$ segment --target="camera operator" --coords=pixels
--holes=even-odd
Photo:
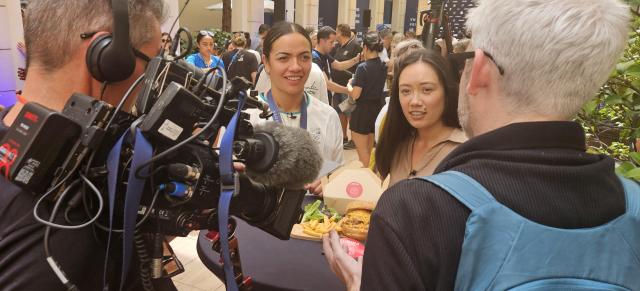
[[[114,24],[111,0],[81,0],[73,1],[39,0],[30,2],[25,17],[25,37],[28,50],[28,72],[22,95],[27,102],[35,102],[51,109],[60,111],[72,93],[79,92],[116,105],[134,80],[144,72],[146,64],[145,56],[157,56],[160,39],[160,24],[164,18],[164,4],[162,0],[129,0],[129,36],[137,56],[133,74],[124,81],[104,84],[94,78],[86,62],[86,57],[92,43],[96,39],[111,33]],[[65,288],[47,263],[43,247],[43,238],[45,226],[35,221],[32,211],[38,197],[17,187],[4,178],[0,178],[0,268],[0,290],[60,290]],[[103,272],[105,261],[105,241],[98,241],[90,226],[79,230],[53,230],[50,240],[51,250],[65,274],[81,290],[101,290],[103,286]],[[24,105],[17,102],[4,116],[3,123],[0,127],[0,136],[4,135]],[[128,290],[142,290],[134,267],[131,271],[126,284]],[[68,213],[71,218],[79,221],[87,218],[82,209]],[[48,217],[53,203],[46,203],[38,209],[40,215]],[[168,280],[157,285],[157,289],[174,290],[173,284]],[[55,223],[66,224],[64,218],[56,216]],[[119,270],[110,269],[108,274],[119,275]],[[112,253],[110,257],[121,259]]]

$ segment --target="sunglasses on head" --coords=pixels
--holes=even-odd
[[[214,34],[212,32],[204,30],[201,30],[199,33],[199,35],[204,36],[209,36],[214,37]]]

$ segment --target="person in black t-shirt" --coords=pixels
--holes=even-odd
[[[336,32],[331,27],[325,26],[318,30],[317,37],[317,44],[312,52],[313,62],[317,64],[321,68],[325,75],[325,80],[327,84],[328,94],[329,99],[331,103],[332,97],[331,92],[348,94],[348,92],[346,87],[333,82],[331,78],[333,70],[347,70],[357,64],[360,58],[359,56],[343,61],[337,61],[329,54],[333,48],[336,37]]]
[[[387,69],[385,64],[380,59],[378,55],[383,49],[383,44],[377,33],[368,33],[363,40],[363,55],[366,60],[357,67],[352,83],[347,85],[350,97],[356,101],[356,107],[352,114],[349,127],[351,131],[352,138],[355,144],[359,159],[365,167],[368,167],[372,149],[374,143],[375,121],[378,113],[384,104],[384,88]]]
[[[595,94],[611,72],[627,43],[630,15],[629,7],[619,0],[514,1],[510,0],[483,1],[468,14],[466,27],[472,36],[470,46],[465,54],[452,56],[465,61],[460,86],[458,110],[460,123],[470,139],[456,148],[438,166],[435,173],[454,170],[467,175],[486,188],[499,203],[534,224],[541,224],[545,228],[570,229],[582,232],[614,221],[628,210],[637,209],[638,205],[626,206],[624,189],[615,172],[615,162],[610,157],[586,153],[584,128],[571,120]],[[409,179],[396,184],[382,194],[371,217],[364,258],[358,261],[350,258],[342,249],[336,232],[325,238],[325,254],[333,267],[346,282],[349,290],[465,290],[471,287],[458,284],[455,278],[479,276],[487,264],[470,255],[483,253],[484,249],[462,249],[467,243],[467,222],[481,224],[492,217],[470,216],[471,211],[465,205],[441,188],[422,179]],[[605,267],[621,264],[604,256],[594,262]],[[593,254],[620,252],[605,245],[593,249]],[[558,257],[553,245],[548,245],[549,251],[541,261],[548,261]],[[562,266],[549,265],[554,275],[562,276]],[[584,263],[583,270],[589,270],[591,262],[580,257],[574,260]],[[504,265],[519,264],[516,258],[503,258]],[[545,23],[544,31],[532,32],[530,28]],[[575,245],[589,245],[589,240],[575,240]],[[518,278],[520,274],[508,272],[502,275]],[[465,269],[458,269],[461,262],[471,263]],[[640,286],[624,286],[630,290],[640,290]],[[605,234],[618,237],[617,229]],[[496,281],[489,280],[486,285],[490,289]],[[494,229],[494,233],[508,233],[501,229]],[[589,275],[601,275],[594,272],[584,271]],[[534,239],[529,244],[544,243]],[[633,227],[640,228],[636,219]],[[515,241],[520,237],[508,236]],[[487,234],[485,242],[493,235]],[[356,281],[361,273],[361,282]]]
[[[86,56],[92,42],[111,33],[112,5],[110,0],[74,1],[41,0],[30,2],[26,18],[25,38],[28,49],[29,66],[22,96],[29,102],[35,102],[53,110],[61,110],[73,92],[99,97],[110,104],[117,105],[126,91],[144,71],[147,64],[142,55],[153,56],[158,54],[161,35],[160,24],[164,19],[164,0],[129,0],[129,11],[131,43],[137,51],[134,72],[130,77],[123,75],[126,80],[104,84],[94,77],[86,63]],[[0,290],[67,290],[68,286],[63,285],[47,262],[43,246],[45,226],[37,222],[33,215],[34,205],[39,196],[21,189],[2,176],[0,180],[0,250]],[[76,230],[52,230],[50,237],[51,256],[55,258],[68,279],[80,290],[103,290],[103,280],[106,240],[98,240],[102,231],[96,237],[91,226]],[[0,137],[4,136],[8,127],[13,123],[24,105],[22,100],[3,114]],[[59,211],[55,223],[68,225],[64,216],[75,222],[88,221],[83,208],[72,208],[64,215]],[[137,264],[132,262],[125,286],[125,290],[142,290]],[[118,265],[123,257],[115,251],[110,254],[111,264],[106,278],[110,281],[119,277]],[[43,203],[38,210],[39,216],[48,218],[52,210],[52,203]],[[176,290],[170,280],[155,286],[157,290]],[[56,15],[54,26],[50,15]]]
[[[337,27],[337,32],[336,37],[338,41],[338,45],[334,49],[332,53],[333,58],[337,61],[346,61],[358,56],[362,52],[362,48],[359,42],[352,33],[348,24],[339,24]],[[350,112],[344,112],[340,109],[339,104],[348,98],[348,94],[338,93],[334,93],[332,103],[334,109],[338,112],[343,130],[343,135],[345,138],[345,148],[353,147],[353,141],[349,142],[346,140],[347,134],[346,130],[348,125]],[[340,86],[346,86],[348,82],[352,77],[356,70],[356,66],[352,66],[347,70],[332,70],[331,79]]]
[[[246,41],[243,35],[237,35],[232,39],[232,43],[235,47],[234,50],[227,52],[222,55],[222,59],[229,79],[236,77],[243,77],[255,84],[255,81],[258,68],[258,61],[255,55],[251,52],[245,50]]]

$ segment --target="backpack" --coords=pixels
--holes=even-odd
[[[620,178],[625,190],[626,204],[626,213],[607,223],[597,227],[578,229],[560,229],[542,225],[526,219],[500,203],[481,185],[471,177],[457,171],[449,171],[435,175],[420,178],[439,186],[471,210],[467,223],[455,285],[455,290],[550,290],[554,291],[567,290],[581,291],[608,290],[640,290],[640,185],[625,178]]]

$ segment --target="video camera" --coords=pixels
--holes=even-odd
[[[170,61],[161,57],[155,57],[149,62],[145,72],[130,89],[117,107],[91,97],[76,93],[72,95],[61,112],[53,111],[35,103],[26,104],[0,144],[0,173],[24,189],[40,197],[40,202],[46,200],[56,204],[54,211],[65,201],[68,210],[83,207],[91,224],[110,232],[123,227],[125,193],[128,187],[127,176],[133,173],[146,181],[138,209],[135,228],[137,237],[146,234],[154,237],[185,236],[193,230],[218,229],[218,202],[221,186],[219,149],[214,147],[219,131],[238,113],[238,97],[250,88],[250,83],[240,77],[227,82],[226,76],[218,76],[212,71],[204,72],[180,60]],[[302,212],[300,207],[306,191],[256,183],[246,175],[238,174],[239,187],[232,200],[230,213],[280,239],[289,239],[292,226],[300,219]],[[279,156],[279,143],[272,133],[255,131],[246,113],[241,112],[233,144],[236,161],[242,162],[254,172],[266,172],[277,163]],[[126,131],[133,133],[138,130],[153,146],[153,157],[137,168],[132,167],[134,147],[125,142],[117,158],[118,166],[116,192],[113,208],[116,218],[111,228],[105,227],[103,202],[110,172],[107,168],[108,158],[116,140]],[[254,97],[246,96],[245,108],[260,109],[262,119],[270,116],[269,108]],[[120,110],[137,85],[142,86],[131,114]],[[150,247],[157,254],[158,244],[136,244],[137,252],[148,255]],[[80,180],[85,184],[77,195],[69,195]],[[88,182],[100,190],[91,195],[86,191]],[[132,140],[136,134],[130,134],[127,139]],[[149,174],[143,175],[145,167]],[[51,219],[47,225],[53,226]]]

